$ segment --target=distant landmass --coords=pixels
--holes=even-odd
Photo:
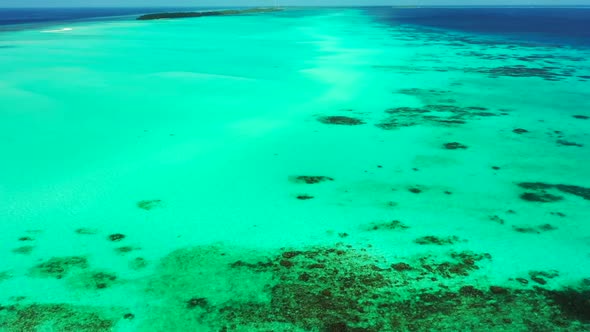
[[[155,13],[143,15],[138,17],[137,20],[149,20],[168,19],[191,18],[207,16],[221,16],[238,15],[256,13],[260,13],[281,11],[281,8],[248,8],[250,9],[234,10],[218,10],[214,11],[194,12],[175,12]]]

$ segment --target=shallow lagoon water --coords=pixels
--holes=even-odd
[[[0,176],[0,253],[0,328],[9,331],[60,330],[172,331],[371,331],[482,330],[497,331],[586,330],[589,322],[590,247],[589,202],[590,50],[581,46],[558,45],[407,24],[389,24],[365,9],[322,9],[247,16],[141,22],[130,20],[66,23],[0,34],[0,129],[4,159]]]

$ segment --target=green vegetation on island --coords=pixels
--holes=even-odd
[[[232,10],[221,10],[198,12],[176,12],[156,13],[143,15],[137,18],[137,20],[148,20],[167,19],[190,18],[200,17],[207,16],[219,16],[238,15],[258,13],[274,12],[283,10],[280,8],[247,8],[249,9]]]

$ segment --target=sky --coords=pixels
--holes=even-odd
[[[0,0],[0,8],[3,7],[146,7],[157,6],[180,7],[207,6],[255,6],[268,5],[272,4],[274,0]],[[344,6],[361,5],[553,5],[557,6],[569,4],[586,5],[590,5],[590,0],[363,0],[277,0],[280,5],[298,5],[307,6],[311,5],[328,6],[340,5]]]

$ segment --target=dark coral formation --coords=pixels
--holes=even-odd
[[[524,65],[513,65],[509,66],[490,67],[469,68],[464,71],[469,72],[474,72],[487,74],[490,78],[507,77],[515,77],[519,78],[526,77],[535,77],[550,81],[560,81],[572,77],[575,72],[573,69],[565,67],[548,66],[532,67],[528,67]]]
[[[290,275],[286,275],[288,281],[275,285],[271,291],[270,309],[287,321],[306,329],[311,329],[316,326],[330,327],[335,324],[367,329],[371,326],[371,320],[378,317],[375,304],[367,299],[379,297],[381,293],[390,283],[379,270],[369,266],[362,270],[354,270],[344,264],[338,270],[309,269],[307,273],[311,274],[310,281],[304,281],[299,278],[295,278],[297,271]],[[302,257],[296,263],[305,266],[315,260],[307,261],[308,257]],[[318,283],[314,281],[326,275],[324,283]]]
[[[31,275],[39,277],[44,277],[60,279],[64,277],[74,270],[86,269],[89,265],[87,260],[85,257],[75,256],[68,256],[64,257],[54,257],[30,269]]]
[[[95,229],[89,228],[79,228],[75,230],[75,233],[82,235],[93,235],[98,233],[99,232]]]
[[[558,196],[546,193],[536,193],[526,192],[522,194],[521,194],[520,198],[527,201],[536,202],[546,203],[549,202],[554,202],[562,200],[563,198],[562,196]]]
[[[76,276],[73,282],[76,286],[87,289],[94,289],[99,290],[109,288],[116,283],[118,278],[115,274],[109,272],[95,271],[91,271],[89,272],[83,273]]]
[[[147,267],[148,263],[145,259],[141,257],[137,257],[129,262],[129,268],[133,270],[141,270]]]
[[[590,200],[590,188],[575,185],[555,184],[551,184],[539,182],[522,182],[517,184],[518,186],[527,190],[535,191],[534,193],[528,192],[522,195],[521,198],[531,201],[546,202],[557,201],[563,199],[563,197],[550,194],[547,193],[548,190],[557,190],[561,192],[581,197],[586,200]]]
[[[570,146],[583,147],[583,144],[581,144],[574,142],[563,140],[560,139],[555,142],[559,145],[566,146]]]
[[[589,307],[588,302],[583,300],[585,293],[579,291],[563,292],[549,291],[541,289],[529,290],[513,290],[505,288],[495,288],[487,290],[481,290],[473,286],[464,286],[457,292],[443,290],[435,292],[418,292],[415,300],[409,299],[404,301],[392,303],[386,307],[392,314],[392,323],[389,327],[391,331],[436,331],[469,330],[504,331],[582,331],[586,328],[582,324],[587,315],[584,311]],[[467,317],[478,317],[473,320]]]
[[[396,230],[401,229],[401,230],[409,228],[409,227],[402,223],[401,221],[397,220],[392,220],[394,221],[387,222],[371,223],[367,228],[367,230],[371,231],[384,230]]]
[[[421,245],[432,245],[430,244],[439,245],[449,245],[457,243],[459,240],[459,238],[455,236],[445,237],[429,236],[426,236],[415,239],[414,242]]]
[[[4,307],[0,306],[0,330],[8,332],[37,331],[69,331],[92,332],[104,332],[113,331],[116,324],[122,315],[117,309],[103,309],[62,304],[17,304]]]
[[[504,219],[503,219],[500,217],[496,215],[494,215],[489,217],[490,220],[500,224],[504,224],[505,223]]]
[[[516,41],[465,35],[425,28],[425,26],[415,27],[408,26],[404,27],[396,27],[396,32],[390,37],[412,47],[420,46],[424,43],[437,46],[450,52],[455,52],[461,56],[476,57],[479,61],[475,62],[486,64],[473,67],[463,65],[452,66],[435,56],[431,57],[430,63],[422,66],[416,65],[409,66],[404,64],[396,65],[379,65],[374,67],[378,69],[405,73],[426,72],[453,72],[457,74],[462,73],[482,73],[490,77],[495,78],[503,76],[521,78],[519,77],[542,78],[550,81],[567,79],[571,77],[577,77],[583,81],[589,78],[585,75],[575,75],[583,66],[575,62],[586,61],[583,57],[567,52],[560,52],[559,48],[564,48],[564,45],[543,45],[536,43]],[[473,46],[477,46],[477,50],[473,50]]]
[[[461,149],[465,149],[469,148],[465,145],[458,142],[449,142],[451,143],[447,143],[443,144],[443,147],[446,149],[452,150]]]
[[[513,130],[514,133],[519,134],[528,133],[529,131],[525,129],[519,128],[517,128]]]
[[[350,126],[361,125],[365,123],[365,122],[359,119],[346,116],[324,116],[318,118],[318,121],[325,124],[340,125],[346,125]]]
[[[492,256],[486,253],[482,254],[478,254],[468,251],[463,251],[461,252],[451,252],[450,259],[442,262],[429,256],[426,256],[419,258],[419,265],[420,269],[417,270],[419,274],[415,276],[416,280],[422,280],[424,277],[429,275],[449,279],[468,276],[473,272],[479,269],[477,263],[485,259],[490,260]]]
[[[198,298],[194,297],[196,298],[192,298],[187,301],[187,308],[191,309],[197,307],[205,308],[208,304],[208,302],[206,298]]]
[[[148,211],[161,206],[162,202],[162,200],[156,199],[154,200],[142,200],[138,202],[137,203],[137,207],[144,210]]]
[[[397,91],[398,94],[410,95],[418,98],[424,106],[418,107],[405,107],[407,106],[396,107],[385,110],[388,116],[376,124],[377,127],[386,130],[392,130],[400,128],[421,125],[452,127],[463,125],[472,120],[478,120],[487,117],[506,115],[509,113],[492,111],[486,107],[469,105],[465,106],[456,105],[457,101],[456,97],[452,91],[446,90],[412,88]]]
[[[393,263],[390,267],[396,271],[400,272],[405,271],[413,270],[413,269],[409,264],[402,262],[394,264]]]
[[[552,231],[557,229],[556,227],[550,224],[541,224],[543,225],[533,226],[535,227],[527,226],[513,226],[514,231],[521,233],[538,234],[542,233],[543,232]]]
[[[412,192],[410,193],[418,194],[422,192],[423,191],[419,188],[413,187],[409,188],[408,191]]]
[[[295,197],[299,200],[309,200],[314,198],[315,197],[307,194],[302,194]]]
[[[402,65],[395,66],[379,65],[373,67],[383,70],[391,70],[407,72],[429,72],[436,71],[440,72],[475,73],[484,74],[491,78],[507,77],[522,78],[539,78],[549,81],[562,81],[576,76],[579,65],[575,64],[565,64],[564,61],[577,62],[579,57],[561,54],[554,54],[554,49],[544,54],[515,55],[512,50],[517,49],[522,50],[525,46],[534,50],[536,45],[526,45],[522,43],[507,44],[496,40],[492,41],[475,40],[471,38],[452,36],[457,42],[450,42],[449,36],[433,37],[431,43],[442,45],[449,49],[457,48],[461,49],[460,55],[473,56],[491,62],[489,66],[474,67],[441,65],[417,66],[410,67]],[[493,52],[462,51],[469,44],[476,44],[482,46],[484,50],[488,49]],[[506,59],[524,62],[527,64],[505,65]],[[430,40],[421,30],[418,40]],[[587,76],[577,76],[582,81],[588,80]],[[508,52],[502,53],[497,50],[501,47]],[[416,32],[408,31],[408,37]],[[441,62],[434,60],[435,63]]]
[[[452,92],[448,90],[426,89],[420,88],[409,88],[407,89],[401,89],[397,91],[398,93],[408,95],[420,97],[429,96],[438,96],[436,97],[444,96],[448,93]]]
[[[571,288],[567,288],[563,290],[553,291],[541,290],[542,294],[551,301],[551,303],[559,309],[559,313],[562,317],[559,318],[562,326],[567,326],[569,325],[567,320],[572,320],[581,322],[586,324],[590,323],[590,290],[579,290]]]
[[[553,187],[554,186],[549,184],[538,182],[522,182],[518,184],[518,186],[525,189],[536,190],[540,190],[549,189]]]
[[[196,326],[209,326],[210,330],[230,331],[239,327],[248,330],[372,331],[452,331],[465,329],[499,331],[584,331],[589,317],[587,311],[590,307],[586,291],[582,289],[546,290],[538,287],[519,289],[498,285],[481,287],[468,283],[466,277],[478,270],[481,262],[492,258],[487,254],[478,254],[471,252],[453,252],[446,258],[423,256],[407,262],[398,262],[388,266],[384,260],[350,248],[335,247],[331,248],[310,248],[306,250],[284,250],[278,255],[264,257],[253,255],[246,264],[244,257],[216,249],[198,248],[177,251],[164,259],[148,291],[179,315],[173,317],[187,322],[193,321]],[[191,289],[209,290],[203,283],[210,282],[210,275],[232,275],[226,282],[233,292],[239,284],[235,280],[258,280],[261,285],[251,284],[248,295],[238,292],[230,296],[213,293],[206,295]],[[529,276],[535,283],[558,276],[556,271],[532,271]],[[157,319],[170,319],[164,310]],[[198,276],[205,266],[206,274]]]
[[[541,224],[543,225],[537,226],[537,230],[538,229],[542,232],[552,231],[557,229],[558,228],[550,224]]]
[[[243,327],[247,330],[262,330],[267,323],[280,322],[287,324],[283,329],[292,331],[294,326],[306,330],[313,330],[319,328],[334,328],[343,324],[349,328],[359,328],[375,330],[372,326],[375,319],[380,320],[380,314],[374,300],[386,296],[385,291],[392,286],[392,280],[388,277],[392,270],[388,267],[380,267],[378,262],[357,251],[333,248],[318,248],[307,250],[286,250],[268,260],[250,263],[245,263],[241,260],[225,265],[229,274],[233,273],[252,274],[251,278],[270,276],[265,291],[268,295],[268,301],[260,302],[250,300],[240,303],[230,299],[226,302],[212,306],[213,302],[200,296],[190,299],[186,306],[190,311],[207,306],[206,315],[201,316],[203,321],[207,321],[211,324],[235,325]],[[179,252],[164,263],[168,271],[180,264],[184,266],[183,270],[190,274],[197,270],[201,261],[211,261],[213,255],[219,255],[214,252],[203,257],[206,252],[199,250],[193,252],[194,258],[186,256],[187,252]]]
[[[428,105],[441,104],[453,104],[457,102],[457,100],[453,98],[453,91],[447,90],[430,89],[416,88],[411,88],[407,89],[402,89],[397,91],[397,93],[407,95],[413,96],[419,99],[423,103]]]
[[[590,116],[582,115],[573,115],[574,118],[584,120],[590,119]]]
[[[538,284],[543,285],[547,284],[546,278],[547,279],[553,279],[559,276],[559,272],[555,270],[552,270],[548,271],[530,271],[529,274],[530,279],[534,282]]]
[[[487,111],[487,107],[471,106],[462,107],[454,105],[440,104],[430,104],[419,108],[413,107],[402,107],[392,108],[385,111],[389,116],[379,122],[376,126],[385,130],[391,130],[403,127],[408,127],[425,124],[440,126],[454,126],[466,124],[469,120],[478,119],[483,117],[496,116],[499,114]]]
[[[34,246],[28,245],[27,246],[23,246],[12,249],[12,252],[16,254],[22,254],[26,255],[31,254],[34,248]]]
[[[12,278],[12,276],[10,272],[8,271],[0,271],[0,282],[7,280]]]
[[[253,270],[262,271],[269,268],[273,266],[273,263],[269,261],[265,261],[265,262],[260,261],[256,263],[251,263],[245,262],[241,260],[239,260],[230,264],[231,269],[232,268],[239,268],[243,267],[248,268]],[[292,257],[287,257],[284,253],[283,257],[287,258],[291,258]],[[298,254],[301,252],[297,253]]]
[[[137,248],[129,246],[123,246],[121,247],[115,248],[115,252],[119,253],[120,254],[125,254],[131,252],[135,250],[137,250],[140,248]]]
[[[590,200],[590,188],[583,187],[574,185],[570,185],[558,184],[553,186],[555,187],[555,188],[563,192],[578,196],[583,198],[586,200]]]
[[[126,236],[124,234],[116,233],[108,236],[108,239],[113,242],[117,242],[123,240]]]
[[[294,176],[296,177],[292,177],[292,181],[298,183],[313,184],[322,183],[320,182],[334,181],[334,179],[330,177],[324,176]]]

